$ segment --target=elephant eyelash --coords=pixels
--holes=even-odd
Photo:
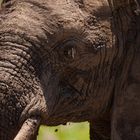
[[[57,50],[59,57],[62,61],[70,61],[74,60],[77,54],[77,42],[74,40],[70,40],[63,42],[63,43],[56,47],[59,49]]]

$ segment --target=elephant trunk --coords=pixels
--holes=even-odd
[[[25,125],[23,123],[28,120],[32,117],[37,117],[41,116],[41,118],[45,118],[47,113],[46,108],[46,104],[40,82],[39,77],[40,72],[41,74],[42,59],[44,59],[44,47],[46,43],[44,40],[48,41],[44,30],[42,30],[43,23],[41,22],[43,17],[36,14],[33,8],[30,8],[31,5],[26,2],[20,3],[20,1],[13,1],[9,7],[4,7],[0,13],[0,140],[12,140],[17,135],[16,139],[23,133],[22,128],[18,136],[17,134],[21,127],[24,129]],[[39,125],[37,122],[36,129]],[[28,8],[29,12],[26,12]],[[38,18],[35,17],[38,16]],[[32,128],[32,122],[31,125]]]
[[[38,56],[33,54],[33,50],[30,50],[30,46],[27,46],[27,44],[20,45],[19,41],[13,40],[18,36],[16,35],[9,35],[9,33],[3,32],[4,33],[0,35],[0,139],[3,140],[12,140],[17,135],[17,139],[16,137],[15,140],[18,140],[21,136],[23,132],[21,128],[21,130],[18,136],[17,134],[18,132],[21,127],[22,126],[24,131],[24,129],[25,125],[21,125],[32,116],[37,116],[37,117],[41,116],[40,112],[44,113],[43,108],[45,103],[44,98],[42,101],[43,95],[40,83],[38,77],[36,76],[37,74],[36,68],[38,63],[36,62],[39,61],[39,60]],[[35,121],[31,121],[31,126],[29,127],[33,127],[37,128],[34,130],[37,130],[40,123],[40,120],[39,122],[34,120]],[[33,126],[35,123],[36,122],[36,126]],[[27,130],[29,129],[28,127]]]

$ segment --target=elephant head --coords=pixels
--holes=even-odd
[[[70,122],[94,121],[103,120],[110,122],[109,115],[111,111],[111,108],[117,68],[116,62],[119,52],[117,48],[113,47],[114,38],[112,38],[110,9],[106,0],[23,0],[3,0],[2,7],[0,13],[0,140],[11,140],[15,137],[25,121],[34,117],[39,118],[39,125],[42,124],[53,126]]]

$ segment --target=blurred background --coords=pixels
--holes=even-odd
[[[85,123],[66,123],[68,124],[64,126],[62,125],[56,127],[52,127],[42,126],[40,127],[39,132],[38,139],[36,140],[89,140],[89,126],[88,122],[83,122]],[[3,0],[0,0],[0,4],[2,1]]]
[[[89,140],[89,126],[87,122],[83,123],[70,123],[69,125],[69,123],[65,126],[60,125],[60,126],[55,127],[51,127],[41,126],[39,131],[38,140]]]

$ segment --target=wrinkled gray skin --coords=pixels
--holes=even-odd
[[[20,0],[4,0],[0,15],[0,140],[12,140],[18,132],[24,121],[33,116],[37,116],[41,118],[41,124],[53,126],[70,122],[75,122],[90,121],[90,128],[91,140],[108,140],[112,138],[112,140],[136,140],[140,139],[140,105],[139,101],[140,97],[139,93],[140,89],[139,83],[140,75],[140,66],[137,67],[137,75],[132,74],[130,82],[126,82],[125,78],[125,71],[122,71],[121,66],[124,60],[120,60],[122,53],[122,49],[113,45],[114,39],[111,29],[110,9],[106,0]],[[135,67],[140,61],[135,61],[130,72],[136,73]],[[125,83],[123,87],[119,87],[120,83]],[[126,88],[129,83],[130,90]],[[139,60],[139,57],[134,59]]]

